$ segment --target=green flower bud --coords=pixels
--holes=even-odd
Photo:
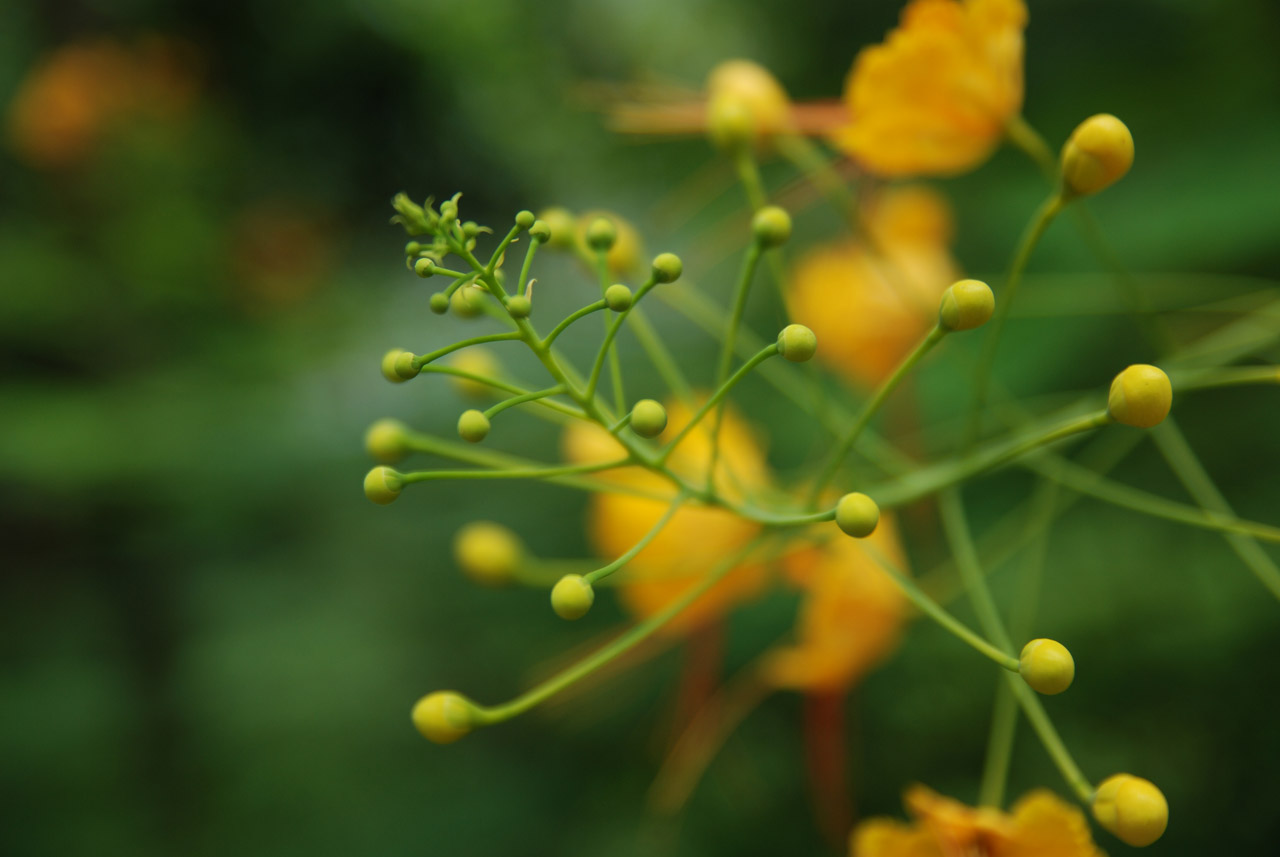
[[[415,241],[411,241],[405,244],[405,253],[409,256],[414,256],[422,252],[423,246],[420,242]]]
[[[455,536],[453,548],[455,560],[460,568],[476,582],[489,586],[502,585],[511,582],[523,558],[524,550],[519,539],[510,529],[489,521],[477,521],[465,525]]]
[[[758,211],[753,218],[752,225],[753,236],[765,249],[779,246],[785,243],[790,237],[792,226],[790,215],[782,208],[775,206],[767,206]]]
[[[461,228],[464,236],[467,238],[474,238],[479,234],[480,228],[478,224],[474,221],[468,221],[463,223]]]
[[[470,732],[474,725],[473,704],[460,694],[450,691],[440,691],[425,696],[416,703],[412,712],[412,719],[415,726],[424,737],[436,744],[447,744],[458,740]]]
[[[630,308],[633,302],[633,296],[631,290],[626,286],[622,284],[613,284],[605,292],[605,300],[608,307],[615,312],[622,312]]]
[[[443,292],[438,292],[431,295],[429,301],[429,305],[432,312],[438,315],[442,315],[448,311],[450,306],[450,297]]]
[[[457,220],[458,212],[458,208],[456,202],[450,200],[442,203],[439,210],[441,222],[447,226],[451,224]]]
[[[434,260],[427,258],[420,258],[414,264],[414,272],[420,277],[425,279],[433,276],[435,267],[436,267]]]
[[[750,108],[738,98],[717,98],[712,100],[708,108],[708,128],[711,139],[718,148],[728,151],[737,151],[751,145],[755,136],[755,124]]]
[[[390,467],[378,466],[369,471],[364,480],[364,491],[369,500],[380,505],[387,505],[394,501],[400,494],[404,485],[400,473]]]
[[[540,240],[549,241],[554,248],[561,249],[571,249],[574,245],[577,228],[576,220],[572,213],[563,207],[554,207],[543,210],[538,217],[549,230],[549,236]]]
[[[784,328],[778,335],[777,342],[780,354],[787,360],[793,362],[805,362],[812,358],[816,350],[817,345],[816,336],[811,329],[803,325],[797,324],[791,324]]]
[[[597,217],[587,226],[586,237],[588,246],[595,251],[607,251],[612,248],[617,238],[617,230],[614,224],[606,218]]]
[[[594,591],[590,583],[581,575],[569,574],[561,578],[555,585],[551,593],[551,602],[555,613],[565,620],[575,620],[585,615],[590,609],[594,600]]]
[[[1150,428],[1161,423],[1170,411],[1172,402],[1172,388],[1168,376],[1157,367],[1145,364],[1136,364],[1128,367],[1115,377],[1110,388],[1108,400],[1108,412],[1116,422],[1139,428]]]
[[[1075,670],[1074,661],[1069,651],[1061,644],[1053,640],[1042,638],[1029,641],[1021,651],[1019,663],[1019,672],[1029,686],[1041,694],[1054,695],[1065,691],[1073,681]]]
[[[978,280],[966,279],[953,284],[944,291],[939,310],[939,325],[945,330],[949,332],[970,330],[982,326],[991,318],[994,310],[994,296],[988,285]]]
[[[531,301],[527,296],[517,295],[508,299],[506,306],[509,313],[513,318],[518,319],[527,318],[531,313]]]
[[[527,210],[522,210],[515,216],[515,224],[521,229],[527,230],[534,224],[536,219],[533,213]]]
[[[679,279],[683,271],[682,260],[676,255],[672,253],[662,253],[655,257],[652,263],[652,267],[654,278],[658,283],[670,283]]]
[[[450,307],[455,315],[468,319],[477,317],[483,314],[484,293],[478,287],[467,285],[454,290],[450,302]]]
[[[480,410],[469,409],[460,416],[457,426],[459,435],[465,440],[472,443],[478,443],[484,440],[490,429],[490,421]]]
[[[532,238],[542,244],[548,243],[552,236],[552,230],[545,221],[539,220],[534,222],[529,231]]]
[[[404,349],[395,348],[386,352],[381,359],[380,367],[383,377],[394,383],[400,383],[405,380],[398,375],[395,370],[395,363]]]
[[[403,458],[408,452],[408,429],[402,422],[392,419],[382,419],[370,426],[365,435],[365,448],[374,459],[386,463],[393,463]]]
[[[839,528],[846,534],[856,538],[864,538],[870,536],[875,530],[879,522],[880,510],[874,500],[865,494],[854,492],[843,496],[837,503],[835,520]]]
[[[631,413],[630,426],[635,432],[643,437],[650,438],[658,436],[665,430],[668,420],[668,416],[664,407],[654,399],[641,399],[635,404]]]
[[[402,380],[409,380],[420,374],[420,367],[415,363],[416,359],[415,355],[407,351],[401,351],[396,358],[394,364],[394,373]]]

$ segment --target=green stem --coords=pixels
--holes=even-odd
[[[997,683],[982,777],[979,792],[978,805],[999,808],[1003,806],[1017,725],[1018,703],[1007,683],[1002,677]]]
[[[602,353],[607,354],[616,410],[619,414],[627,412],[626,399],[624,392],[621,366],[613,340],[617,329],[618,319],[611,320],[606,317],[604,323],[606,334],[605,343],[602,347]],[[602,298],[610,285],[610,281],[606,250],[601,250],[596,252],[596,262]],[[589,384],[589,391],[593,396],[595,388],[594,384]]]
[[[500,391],[511,393],[515,395],[523,395],[532,392],[524,388],[484,375],[467,371],[450,366],[441,366],[430,365],[422,367],[423,373],[433,373],[449,375],[469,380],[486,385]],[[538,405],[568,416],[585,420],[589,419],[586,413],[580,409],[564,403],[551,400],[537,400]]]
[[[414,471],[401,474],[402,480],[407,483],[444,480],[488,479],[546,479],[556,477],[580,475],[623,467],[636,463],[629,457],[622,459],[600,463],[503,470],[464,470]]]
[[[541,242],[535,239],[531,239],[521,268],[517,285],[517,294],[524,296],[527,292],[528,280],[533,260]]]
[[[1236,386],[1280,384],[1280,366],[1250,366],[1248,367],[1231,367],[1195,372],[1174,372],[1171,377],[1178,392]]]
[[[715,379],[717,387],[723,384],[729,375],[733,358],[735,341],[744,313],[750,289],[763,249],[758,240],[753,240],[748,246],[735,290],[730,313],[726,323]],[[709,457],[706,478],[709,487],[713,487],[712,482],[719,456],[719,439],[724,413],[724,401],[716,408],[711,437],[711,453]]]
[[[695,406],[691,387],[675,360],[640,307],[633,304],[629,317],[631,330],[658,374],[677,397],[691,410]],[[680,291],[684,292],[683,282]]]
[[[940,326],[936,325],[898,366],[890,377],[883,381],[872,398],[865,404],[855,421],[833,450],[809,492],[808,505],[812,506],[838,472],[846,457],[866,427],[888,397],[918,363],[946,335]]]
[[[660,453],[658,461],[663,464],[673,451],[707,414],[714,407],[757,365],[778,353],[778,347],[776,343],[767,346],[743,364],[725,383],[721,385],[677,435]]]
[[[489,263],[485,266],[485,270],[491,274],[495,272],[503,258],[505,252],[509,246],[523,230],[517,225],[513,225],[506,236],[502,239],[497,247],[491,256]],[[531,241],[531,245],[538,243],[535,241]]]
[[[593,584],[597,581],[608,577],[626,565],[656,538],[674,516],[685,500],[685,496],[681,493],[673,499],[664,513],[649,531],[627,551],[609,564],[585,575],[586,580]]]
[[[562,385],[558,385],[539,391],[528,392],[507,399],[496,404],[484,412],[485,417],[491,419],[496,415],[509,408],[528,402],[532,402],[552,396],[564,393],[566,388]]]
[[[549,347],[568,327],[581,318],[604,309],[608,306],[603,299],[586,306],[572,313],[558,324],[541,342],[542,347]]]
[[[513,331],[479,336],[464,340],[423,355],[415,356],[413,363],[416,368],[420,369],[435,360],[466,347],[494,342],[515,340],[521,338],[519,333]]]

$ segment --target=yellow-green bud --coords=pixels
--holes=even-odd
[[[402,422],[392,419],[382,419],[370,426],[365,435],[365,445],[368,452],[374,459],[386,463],[393,463],[403,458],[408,452],[408,429]]]
[[[939,313],[939,325],[948,332],[971,330],[981,326],[990,319],[994,311],[994,296],[989,286],[980,280],[965,279],[952,284],[943,293]]]
[[[484,440],[490,429],[490,421],[480,410],[470,409],[463,412],[458,421],[457,428],[459,435],[465,440],[471,443],[478,443]]]
[[[428,278],[434,275],[435,263],[431,258],[420,258],[414,264],[414,270],[417,275],[422,278]]]
[[[1028,685],[1039,693],[1046,695],[1054,695],[1065,691],[1071,684],[1074,678],[1075,668],[1073,657],[1063,645],[1051,639],[1039,638],[1028,642],[1021,651],[1019,663],[1019,672]]]
[[[626,285],[620,284],[613,284],[606,290],[604,298],[609,309],[615,312],[622,312],[629,309],[632,305],[633,301],[633,295],[630,289]]]
[[[419,732],[430,741],[439,744],[447,744],[458,740],[470,732],[474,724],[473,713],[473,704],[464,697],[454,691],[437,691],[422,698],[415,705],[412,712],[412,719]]]
[[[1111,385],[1108,400],[1108,412],[1115,421],[1132,427],[1150,428],[1162,422],[1170,411],[1172,402],[1172,388],[1168,376],[1157,367],[1145,364],[1136,364],[1128,367],[1116,376]]]
[[[791,324],[784,328],[777,337],[777,343],[780,354],[787,360],[793,362],[805,362],[812,358],[816,350],[817,345],[816,336],[811,329],[803,325],[797,324]]]
[[[675,254],[669,252],[660,254],[653,259],[652,266],[653,275],[656,282],[661,283],[671,283],[679,279],[683,271],[682,260]]]
[[[438,315],[441,315],[447,312],[450,306],[450,297],[443,292],[438,292],[431,295],[429,301],[429,305],[432,312]]]
[[[597,251],[607,251],[612,248],[617,238],[617,230],[614,224],[606,218],[598,217],[591,221],[586,230],[586,240],[589,247]]]
[[[843,496],[837,503],[835,520],[839,528],[848,535],[857,538],[869,537],[875,530],[879,522],[880,512],[878,505],[873,499],[863,493],[853,492]]]
[[[455,560],[460,568],[471,578],[479,583],[490,586],[502,585],[511,581],[522,560],[524,551],[519,539],[511,530],[493,522],[477,521],[465,525],[455,536],[453,547]]]
[[[467,221],[462,224],[462,231],[465,237],[469,238],[473,238],[477,236],[480,230],[479,225],[474,221]]]
[[[551,593],[551,601],[553,609],[562,619],[575,620],[585,615],[590,609],[594,600],[594,591],[590,583],[581,575],[569,574],[561,578],[554,586]]]
[[[413,353],[406,351],[401,351],[395,359],[393,368],[396,375],[402,380],[409,380],[417,376],[421,371],[420,367],[416,362],[416,357]]]
[[[1156,841],[1166,830],[1168,819],[1168,804],[1161,790],[1150,781],[1128,774],[1116,774],[1099,784],[1093,800],[1093,813],[1100,825],[1131,846],[1143,847]]]
[[[527,318],[531,313],[531,301],[527,296],[517,295],[509,298],[506,305],[509,313],[513,318],[518,319]]]
[[[502,368],[492,350],[482,347],[470,347],[456,354],[449,363],[452,367],[472,374],[487,377],[495,377]],[[474,399],[486,399],[492,396],[494,388],[485,383],[452,375],[454,385],[458,392],[466,397]]]
[[[394,501],[400,494],[404,485],[400,473],[389,467],[381,466],[372,469],[368,472],[364,480],[364,491],[369,500],[380,505],[387,505]]]
[[[484,296],[480,288],[470,285],[466,285],[455,290],[452,295],[450,305],[454,314],[462,318],[474,318],[483,314],[483,306]]]
[[[1061,166],[1064,190],[1070,195],[1086,195],[1099,192],[1122,178],[1131,167],[1134,157],[1134,143],[1128,127],[1120,120],[1111,114],[1097,114],[1085,120],[1075,129],[1062,149]]]
[[[453,200],[448,200],[440,204],[439,211],[440,220],[447,225],[457,220],[458,213],[457,203]]]
[[[552,230],[545,221],[539,220],[534,222],[529,231],[532,238],[541,244],[547,243],[552,237]]]
[[[751,145],[755,136],[754,120],[749,107],[736,97],[715,97],[709,102],[707,118],[709,134],[715,146],[728,151],[737,151]]]
[[[761,209],[753,216],[752,227],[754,238],[765,248],[770,248],[782,245],[789,239],[792,229],[792,224],[790,216],[784,209],[776,206],[768,206]]]
[[[518,212],[515,218],[515,224],[521,229],[529,229],[535,223],[536,219],[533,213],[527,210],[523,210]]]
[[[577,230],[577,224],[574,215],[566,209],[561,207],[554,207],[543,210],[538,216],[539,220],[549,229],[548,238],[538,238],[543,241],[549,240],[552,246],[559,249],[573,248]]]
[[[423,245],[417,241],[408,241],[405,246],[405,251],[406,255],[411,256],[417,255],[423,249]]]
[[[397,363],[403,354],[410,354],[403,349],[395,348],[386,352],[382,358],[380,366],[383,377],[394,383],[401,383],[407,379],[401,376],[396,370]]]
[[[630,427],[638,434],[647,438],[656,437],[664,431],[667,425],[668,417],[666,410],[660,403],[652,399],[641,399],[635,404],[631,413]]]

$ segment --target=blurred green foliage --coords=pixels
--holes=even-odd
[[[461,405],[443,383],[392,387],[377,377],[377,359],[388,346],[444,342],[459,322],[430,317],[420,284],[404,271],[386,200],[401,188],[418,197],[463,191],[469,217],[500,225],[520,206],[610,207],[638,223],[652,248],[678,250],[697,279],[723,296],[735,265],[707,234],[741,205],[728,181],[689,228],[668,217],[673,192],[714,158],[703,141],[641,145],[605,131],[586,84],[657,78],[696,87],[716,60],[747,55],[770,66],[796,97],[835,97],[855,52],[894,24],[899,3],[553,0],[171,3],[44,0],[0,10],[0,102],[7,105],[39,62],[68,42],[162,34],[190,46],[194,101],[179,119],[132,119],[104,134],[84,161],[59,169],[34,166],[9,144],[0,156],[0,520],[5,548],[0,598],[4,669],[0,676],[0,850],[7,854],[557,854],[836,854],[811,823],[797,698],[773,697],[730,738],[683,817],[664,821],[645,813],[644,797],[663,750],[680,655],[672,651],[565,702],[444,749],[424,743],[408,723],[409,706],[425,690],[456,686],[487,702],[506,698],[549,662],[623,621],[607,604],[585,630],[556,621],[540,592],[475,591],[452,567],[448,540],[462,522],[483,515],[512,526],[543,556],[585,556],[581,496],[552,486],[430,485],[388,510],[361,497],[363,426],[383,415],[448,435]],[[1269,853],[1279,832],[1279,610],[1214,533],[1183,529],[1084,501],[1052,535],[1040,633],[1070,641],[1081,672],[1050,710],[1087,772],[1136,771],[1162,784],[1173,811],[1159,854]],[[1054,141],[1100,109],[1124,116],[1139,143],[1137,167],[1093,207],[1128,265],[1142,272],[1204,272],[1279,278],[1280,8],[1269,2],[1034,2],[1027,38],[1027,117]],[[932,626],[916,623],[899,654],[856,693],[849,712],[850,763],[859,812],[899,814],[900,789],[914,779],[969,801],[975,796],[994,681],[989,667]],[[1199,394],[1178,417],[1241,516],[1275,521],[1280,400],[1272,388]],[[1122,316],[1019,320],[1006,344],[1039,356],[1001,369],[1016,392],[1088,389],[1143,353]],[[1004,151],[978,172],[943,185],[958,210],[958,255],[969,272],[997,276],[1043,184],[1016,152]],[[799,464],[814,433],[801,415],[766,407],[767,389],[744,386],[743,410],[764,415],[776,464]],[[788,626],[794,604],[772,601],[747,608],[731,622],[729,662],[740,665]],[[954,413],[963,351],[928,364],[916,390],[925,422]],[[1096,271],[1097,263],[1066,224],[1050,232],[1032,271]],[[971,498],[979,527],[1021,499],[1030,481],[1016,472],[989,480]],[[1025,728],[1014,759],[1014,791],[1060,780]],[[1119,478],[1182,498],[1159,458],[1145,446],[1119,470]],[[549,258],[540,274],[567,308],[591,287],[568,265]],[[544,458],[557,442],[551,429],[532,422],[500,438],[511,451]],[[668,312],[660,321],[708,379],[713,346]],[[816,208],[797,217],[798,245],[831,233],[836,219]],[[1072,282],[1031,277],[1027,302],[1071,299]],[[1195,303],[1241,292],[1240,281],[1206,279]],[[908,546],[922,569],[943,555],[935,537]],[[1211,329],[1220,316],[1178,316],[1186,332]],[[927,510],[911,522],[935,533]]]

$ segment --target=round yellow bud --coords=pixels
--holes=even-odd
[[[437,691],[422,698],[415,705],[412,712],[412,719],[415,726],[424,737],[437,744],[447,744],[458,740],[470,732],[474,723],[472,714],[473,704],[464,697],[454,691]]]
[[[400,494],[404,484],[400,473],[390,467],[381,466],[372,468],[367,474],[363,483],[365,493],[369,500],[380,505],[387,505],[394,501]]]
[[[1170,411],[1172,402],[1172,388],[1168,376],[1158,367],[1145,364],[1136,364],[1128,367],[1116,376],[1111,385],[1108,398],[1108,412],[1115,421],[1132,427],[1150,428],[1162,422]]]
[[[723,62],[712,69],[707,81],[708,103],[708,123],[714,140],[721,145],[744,143],[788,129],[791,125],[790,107],[786,92],[774,76],[761,65],[747,60],[736,59]]]
[[[1085,120],[1075,129],[1062,149],[1061,162],[1063,185],[1068,194],[1085,195],[1099,192],[1122,178],[1131,167],[1134,157],[1134,143],[1128,127],[1120,120],[1111,114],[1097,114]]]
[[[480,410],[470,409],[463,412],[458,421],[457,428],[459,435],[465,440],[471,443],[478,443],[484,440],[490,429],[490,421]]]
[[[402,380],[408,380],[413,378],[420,374],[421,368],[417,365],[415,355],[407,351],[401,351],[395,360],[393,369],[397,376]]]
[[[511,530],[493,522],[477,521],[465,525],[455,536],[453,548],[456,563],[473,580],[484,585],[493,586],[503,585],[511,581],[522,560],[524,551],[521,542]]]
[[[1063,645],[1051,639],[1039,638],[1028,642],[1021,651],[1019,663],[1019,672],[1028,685],[1039,693],[1046,695],[1054,695],[1065,691],[1071,684],[1074,678],[1075,668],[1073,657]]]
[[[535,216],[531,211],[525,210],[521,210],[515,217],[515,223],[518,228],[526,230],[532,227],[536,220]]]
[[[434,260],[429,258],[419,258],[414,264],[414,270],[417,275],[422,278],[428,278],[434,275],[435,264]]]
[[[609,309],[615,312],[621,312],[625,311],[631,307],[633,302],[633,295],[630,289],[624,284],[613,284],[606,290],[604,298]]]
[[[647,438],[652,438],[660,435],[667,425],[668,417],[666,410],[660,403],[652,399],[642,399],[635,404],[631,413],[630,427],[638,434]]]
[[[454,314],[462,318],[476,318],[484,313],[484,295],[483,290],[476,286],[466,285],[455,290],[451,297],[450,306]]]
[[[1093,802],[1093,813],[1100,825],[1131,846],[1142,847],[1155,842],[1166,830],[1168,819],[1168,804],[1161,790],[1150,781],[1128,774],[1116,774],[1103,782],[1097,789]]]
[[[681,259],[675,254],[669,252],[660,254],[653,259],[652,266],[653,275],[656,282],[665,284],[673,282],[679,279],[683,271],[683,264]]]
[[[560,249],[571,248],[574,244],[577,227],[575,219],[571,212],[561,207],[554,207],[543,210],[538,216],[538,220],[545,224],[549,232],[549,242],[551,246]]]
[[[370,426],[365,435],[365,448],[374,459],[386,463],[393,463],[401,459],[408,453],[407,442],[408,428],[398,420],[390,419],[382,419]]]
[[[753,218],[752,224],[753,236],[764,248],[772,248],[782,245],[789,239],[792,229],[792,222],[789,214],[782,208],[775,206],[766,206],[758,211]]]
[[[991,289],[985,282],[966,278],[953,284],[943,292],[939,313],[939,325],[945,330],[949,332],[970,330],[982,326],[990,319],[994,311],[995,300]]]
[[[395,348],[386,352],[382,358],[380,366],[381,372],[384,378],[394,383],[401,383],[407,379],[398,373],[396,367],[401,355],[408,354],[412,358],[412,354],[400,348]]]
[[[617,239],[617,229],[611,221],[603,217],[597,217],[589,223],[585,234],[587,243],[592,250],[601,251],[606,251],[612,248]]]
[[[784,328],[778,335],[777,342],[779,353],[787,360],[791,362],[805,362],[812,358],[816,351],[817,343],[816,336],[811,329],[803,325],[797,324],[791,324]]]
[[[451,367],[479,376],[494,377],[501,371],[500,364],[491,350],[483,347],[471,347],[457,353],[450,362]],[[486,399],[492,396],[494,389],[487,384],[467,378],[452,376],[454,388],[465,397],[476,399]]]
[[[434,314],[441,315],[447,312],[450,306],[450,298],[443,292],[438,292],[431,295],[429,299],[429,307]]]
[[[633,273],[640,261],[640,238],[635,228],[622,218],[610,212],[595,211],[583,214],[578,220],[578,239],[583,247],[594,251],[597,245],[588,234],[592,227],[596,227],[595,239],[600,242],[607,233],[598,223],[602,221],[613,231],[614,237],[609,246],[606,257],[606,261],[609,271],[616,273]]]
[[[594,599],[594,591],[590,583],[581,575],[569,574],[561,578],[552,589],[551,596],[552,606],[557,615],[566,620],[575,620],[585,615],[592,606]]]
[[[870,536],[875,530],[879,522],[880,510],[874,500],[865,494],[854,492],[843,496],[837,503],[835,520],[839,528],[846,534],[856,538],[864,538]]]

